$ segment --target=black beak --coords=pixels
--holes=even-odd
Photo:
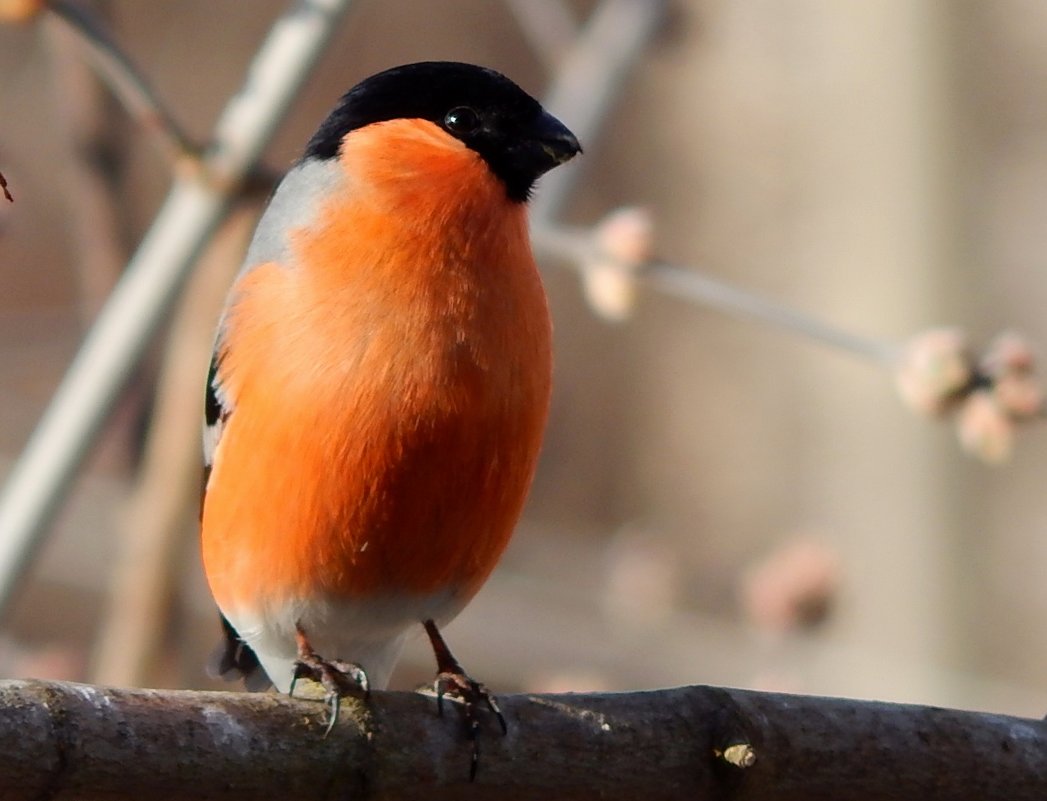
[[[581,152],[582,148],[573,133],[555,117],[543,110],[542,114],[534,122],[527,133],[530,155],[533,159],[532,164],[536,177],[569,160]]]
[[[505,183],[510,200],[524,202],[529,198],[534,184],[541,175],[566,162],[582,151],[577,139],[560,121],[543,110],[539,115],[515,130],[510,142],[500,141],[497,146],[489,149],[482,147],[477,148],[497,176]]]

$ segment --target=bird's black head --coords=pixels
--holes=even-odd
[[[580,153],[579,142],[564,125],[546,112],[537,101],[504,76],[490,69],[457,62],[422,62],[389,69],[364,80],[345,94],[307,145],[304,158],[331,159],[336,157],[344,137],[350,132],[374,123],[398,119],[422,119],[432,122],[479,154],[505,186],[510,200],[525,202],[538,176]]]

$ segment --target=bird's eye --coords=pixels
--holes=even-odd
[[[447,130],[456,135],[465,135],[474,132],[480,125],[480,119],[478,113],[473,109],[467,106],[460,106],[452,109],[444,116],[444,125]]]

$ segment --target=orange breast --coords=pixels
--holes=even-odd
[[[293,236],[296,266],[262,264],[239,280],[229,314],[219,378],[235,406],[218,447],[203,510],[203,550],[206,572],[219,604],[253,604],[326,594],[347,597],[390,593],[475,592],[493,568],[516,523],[533,476],[548,407],[551,366],[549,320],[540,279],[531,257],[523,206],[506,202],[503,190],[477,155],[426,122],[400,121],[367,127],[348,136],[342,154],[348,189],[322,209],[317,222]]]

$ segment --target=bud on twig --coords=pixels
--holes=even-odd
[[[954,405],[963,389],[970,384],[972,372],[966,339],[961,331],[951,328],[932,329],[913,338],[905,347],[896,376],[897,387],[902,398],[913,410],[926,415],[940,415]]]
[[[936,329],[917,336],[908,344],[897,372],[898,391],[910,408],[927,415],[956,414],[956,429],[963,449],[987,464],[1002,464],[1012,453],[1018,424],[1044,416],[1045,400],[1044,391],[1034,373],[1036,361],[1033,350],[1025,338],[1013,332],[1000,334],[979,359],[971,353],[963,333],[955,329]]]
[[[653,234],[653,221],[648,210],[637,207],[626,207],[617,210],[605,217],[593,230],[593,247],[590,256],[581,263],[584,292],[590,305],[604,319],[616,322],[625,321],[631,314],[634,306],[637,274],[650,259]]]

